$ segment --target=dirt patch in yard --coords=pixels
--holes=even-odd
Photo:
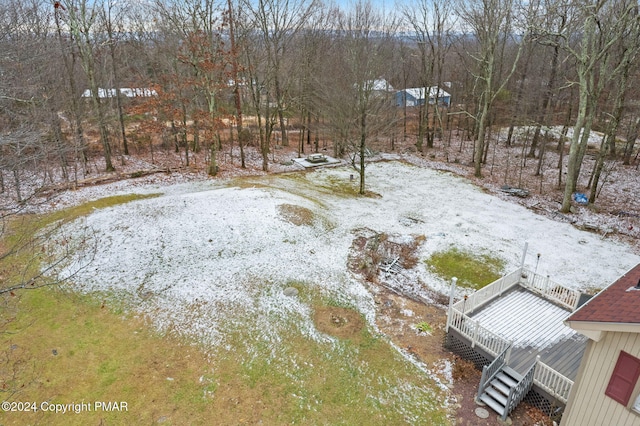
[[[314,322],[318,330],[324,333],[343,339],[349,339],[358,336],[364,326],[364,320],[359,312],[350,309],[339,307],[327,306],[318,308],[314,311]]]
[[[312,225],[314,220],[314,213],[310,210],[306,208],[300,206],[288,204],[282,204],[278,206],[278,210],[281,217],[285,220],[297,226],[306,225]]]
[[[443,359],[449,359],[450,353],[443,348],[444,332],[446,321],[443,309],[437,306],[424,304],[396,294],[383,288],[379,288],[379,290],[375,295],[377,310],[376,322],[381,331],[392,339],[400,348],[417,357],[428,366],[436,364]],[[427,333],[418,330],[416,326],[424,321],[431,326],[431,332]]]

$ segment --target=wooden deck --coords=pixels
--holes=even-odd
[[[516,286],[481,307],[470,315],[473,320],[505,339],[513,342],[509,365],[521,375],[535,362],[536,355],[540,355],[540,360],[569,379],[574,380],[588,339],[566,326],[563,321],[572,313],[520,286]]]

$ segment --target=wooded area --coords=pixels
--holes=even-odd
[[[548,151],[558,152],[557,183],[565,191],[561,211],[569,212],[592,130],[604,133],[587,188],[591,204],[602,191],[602,176],[613,163],[635,166],[638,161],[638,51],[640,47],[640,20],[637,1],[624,0],[569,1],[467,0],[420,0],[386,11],[364,1],[343,7],[312,0],[203,0],[132,2],[65,0],[52,2],[1,0],[0,13],[0,191],[21,204],[45,187],[70,187],[91,178],[91,164],[99,162],[103,171],[110,172],[139,154],[154,158],[154,151],[177,151],[187,168],[196,154],[204,157],[210,176],[219,172],[218,159],[223,152],[238,156],[238,168],[245,168],[247,151],[261,155],[263,171],[269,171],[273,149],[296,145],[299,155],[331,148],[335,157],[347,158],[360,175],[360,193],[365,193],[365,158],[373,147],[394,150],[398,141],[409,142],[423,155],[433,148],[435,140],[451,146],[453,137],[472,143],[475,175],[481,178],[492,144],[522,145],[523,153],[538,160],[538,174]],[[396,90],[433,87],[451,94],[451,104],[436,101],[414,106],[396,105]],[[553,136],[554,125],[562,128],[560,137]],[[498,137],[502,128],[509,128],[505,137]],[[526,126],[527,132],[513,131]]]

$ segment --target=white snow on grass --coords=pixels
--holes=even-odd
[[[369,297],[360,284],[350,277],[343,267],[344,261],[337,256],[345,250],[336,251],[321,219],[313,226],[297,226],[281,219],[276,206],[286,203],[312,208],[311,202],[278,190],[223,188],[204,192],[187,193],[146,200],[96,212],[87,219],[87,225],[96,229],[100,236],[101,246],[96,261],[76,280],[86,291],[109,291],[124,292],[139,309],[150,314],[162,328],[171,327],[185,333],[198,335],[213,343],[221,341],[220,322],[233,321],[234,315],[254,313],[258,322],[261,315],[284,316],[295,312],[309,318],[309,309],[296,298],[286,296],[282,293],[288,282],[302,282],[321,285],[329,289],[340,290],[351,300],[358,301]]]
[[[502,257],[508,272],[519,266],[524,244],[530,242],[526,265],[534,270],[537,252],[541,254],[537,272],[571,288],[604,287],[640,261],[625,244],[576,229],[568,224],[552,221],[484,192],[461,178],[445,173],[396,162],[379,162],[367,166],[367,189],[382,197],[353,197],[342,192],[330,193],[331,186],[357,185],[348,179],[354,170],[346,168],[325,169],[290,175],[245,178],[243,188],[214,186],[198,183],[152,189],[166,192],[162,197],[142,200],[98,211],[86,218],[86,224],[95,230],[101,242],[96,260],[76,278],[77,286],[88,292],[95,291],[125,295],[132,308],[151,317],[159,328],[190,335],[212,345],[224,345],[226,332],[243,325],[251,317],[272,343],[287,337],[277,324],[295,320],[304,334],[321,341],[327,338],[315,330],[305,295],[314,292],[357,308],[373,327],[375,312],[373,298],[359,279],[347,270],[347,259],[355,230],[361,228],[398,235],[426,235],[419,257],[426,260],[432,253],[452,247]],[[314,215],[311,225],[296,225],[286,220],[277,209],[282,204],[296,205],[312,211]],[[417,277],[433,290],[445,293],[449,284],[431,273],[421,262],[414,271]],[[285,296],[282,290],[296,284],[302,293],[299,297]]]
[[[515,126],[513,135],[521,138],[525,137],[529,139],[533,137],[535,130],[535,126]],[[589,133],[588,145],[592,147],[598,147],[602,141],[604,134],[601,132],[591,129]],[[542,133],[548,132],[558,140],[562,134],[563,126],[552,126],[550,127],[544,126],[540,129]],[[566,129],[566,138],[571,139],[574,133],[574,127],[571,126]],[[506,140],[508,133],[508,128],[500,128],[500,138]],[[583,137],[584,129],[580,130],[580,137]]]

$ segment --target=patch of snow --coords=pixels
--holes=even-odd
[[[442,376],[446,380],[449,385],[453,385],[454,380],[453,377],[453,364],[447,359],[442,359],[433,365],[437,368],[437,373]]]

